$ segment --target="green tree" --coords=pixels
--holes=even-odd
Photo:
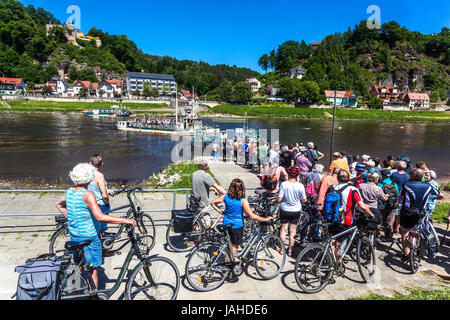
[[[239,104],[248,104],[251,100],[253,96],[251,89],[251,85],[249,83],[245,82],[238,82],[233,88],[233,102]]]
[[[258,64],[265,72],[266,74],[268,69],[268,68],[270,64],[270,60],[268,55],[266,54],[265,54],[259,59]]]

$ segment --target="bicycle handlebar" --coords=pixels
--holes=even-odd
[[[115,195],[117,195],[123,192],[127,192],[128,195],[133,192],[137,191],[141,191],[143,190],[142,187],[136,187],[134,188],[129,186],[129,187],[124,188],[117,191],[115,191]]]

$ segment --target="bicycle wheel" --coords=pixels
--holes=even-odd
[[[155,238],[156,234],[155,229],[155,225],[153,220],[150,216],[146,214],[142,214],[138,220],[135,230],[138,241],[138,246],[141,254],[147,255],[154,246],[155,244]]]
[[[418,269],[419,271],[420,263],[420,256],[417,247],[415,247],[410,249],[409,260],[409,262],[412,275],[413,274],[417,273]]]
[[[376,262],[375,251],[373,246],[370,240],[365,236],[361,236],[363,237],[359,237],[357,247],[357,263],[359,271],[364,281],[367,282],[371,281],[374,277],[376,270]]]
[[[299,235],[298,240],[301,244],[317,243],[321,243],[324,242],[327,238],[327,227],[322,224],[318,222],[310,222],[305,225],[297,234]]]
[[[191,287],[196,290],[202,292],[211,291],[221,286],[224,282],[230,272],[230,267],[226,265],[232,261],[229,252],[225,248],[223,244],[215,243],[204,243],[191,252],[186,263],[185,272],[186,279]]]
[[[60,254],[58,253],[63,253],[65,250],[65,243],[69,241],[70,241],[70,234],[67,227],[60,227],[55,231],[51,237],[49,247],[49,253]]]
[[[305,293],[317,293],[324,289],[331,279],[334,272],[334,266],[331,254],[328,250],[326,251],[324,246],[320,244],[311,244],[304,248],[296,259],[294,271],[297,284]]]
[[[125,295],[125,300],[175,300],[177,296],[180,286],[180,277],[178,269],[174,263],[170,259],[163,257],[155,257],[147,260],[145,263],[141,262],[134,268],[126,284]]]
[[[283,242],[280,237],[273,235],[268,235],[262,237],[256,247],[254,260],[254,264],[257,272],[263,279],[268,280],[272,279],[279,275],[283,268],[285,263],[286,257],[286,251]]]
[[[200,243],[204,231],[202,225],[198,220],[194,223],[192,232],[182,233],[174,233],[173,221],[172,220],[166,232],[166,240],[168,245],[173,251],[178,252],[186,252],[192,250],[196,245]]]

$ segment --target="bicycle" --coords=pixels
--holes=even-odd
[[[300,245],[304,245],[315,242],[322,243],[327,240],[328,230],[328,224],[322,220],[322,215],[318,209],[318,205],[313,205],[307,202],[302,208],[302,213],[301,218],[297,227],[297,232],[295,236],[296,244]]]
[[[133,256],[136,256],[140,261],[132,271],[126,282],[124,297],[125,300],[145,299],[158,300],[175,300],[179,291],[180,283],[180,277],[178,269],[174,262],[169,259],[164,257],[154,256],[148,257],[141,254],[140,247],[141,235],[136,238],[134,228],[128,225],[126,227],[131,248],[124,262],[119,275],[111,289],[97,289],[91,276],[92,266],[86,262],[83,252],[84,247],[90,245],[91,241],[75,242],[68,242],[64,245],[67,250],[63,256],[57,259],[63,262],[64,269],[60,276],[61,284],[61,300],[67,300],[91,298],[103,300],[107,300],[111,298],[121,285]],[[76,252],[79,258],[77,262],[68,251]]]
[[[423,242],[427,235],[426,229],[429,228],[436,244],[438,250],[440,246],[440,241],[435,229],[433,225],[430,220],[430,215],[426,214],[420,221],[417,225],[410,230],[408,237],[408,244],[410,251],[408,262],[412,274],[416,274],[420,267],[421,260],[425,255],[425,248],[423,248]]]
[[[139,233],[146,236],[145,238],[148,243],[141,243],[141,253],[145,255],[152,249],[155,243],[155,225],[153,219],[142,211],[142,207],[139,201],[133,193],[134,191],[142,191],[142,188],[138,187],[134,188],[129,187],[116,191],[115,196],[126,191],[129,204],[113,209],[104,214],[109,214],[124,209],[129,208],[126,214],[125,218],[134,218],[137,222],[136,226]],[[70,234],[68,228],[68,219],[62,215],[55,217],[56,226],[56,230],[52,235],[50,239],[49,250],[50,253],[56,253],[64,251],[64,244],[70,240]],[[105,232],[101,234],[102,248],[106,250],[111,250],[116,242],[120,239],[126,225],[120,225],[116,233],[109,233]],[[132,197],[133,194],[134,200]]]
[[[362,235],[357,226],[353,226],[347,230],[333,236],[328,235],[327,240],[324,244],[318,243],[312,243],[302,250],[296,260],[294,269],[296,282],[301,289],[307,293],[317,293],[324,289],[332,279],[335,272],[339,276],[343,276],[345,272],[345,265],[349,260],[345,258],[347,253],[352,247],[353,241],[357,238],[356,255],[356,261],[359,272],[365,282],[371,281],[374,277],[376,269],[375,251],[370,241],[366,236]],[[346,235],[350,238],[345,246],[344,250],[338,262],[332,245],[332,241]]]
[[[211,211],[211,207],[207,207],[202,209],[200,207],[200,198],[191,196],[189,202],[188,209],[194,216],[192,223],[192,227],[189,231],[180,233],[175,231],[175,216],[176,212],[173,212],[173,215],[166,232],[166,241],[168,246],[175,252],[187,252],[192,250],[197,245],[203,241],[213,238],[216,232],[215,229],[219,224],[223,217],[223,215],[219,215],[209,228],[205,216]]]
[[[252,254],[253,263],[259,276],[266,281],[274,278],[279,275],[284,266],[286,258],[286,252],[283,242],[279,237],[268,232],[268,227],[272,222],[268,223],[258,223],[258,225],[241,251],[234,255],[232,249],[231,239],[228,230],[231,229],[231,225],[219,225],[218,228],[222,235],[218,236],[215,241],[203,243],[194,249],[190,254],[186,263],[185,272],[186,278],[191,287],[198,291],[204,292],[214,290],[222,285],[231,272],[236,276],[240,276],[244,271],[244,262],[249,259],[249,254]],[[252,249],[256,243],[256,248]]]

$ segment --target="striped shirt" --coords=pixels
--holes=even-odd
[[[97,202],[99,206],[102,205],[102,206],[106,205],[103,198],[102,193],[99,187],[95,182],[95,178],[88,186],[88,190],[89,190],[93,192]],[[94,177],[98,175],[99,174],[98,171],[94,171]],[[105,183],[106,191],[108,192],[106,180]]]
[[[98,235],[100,230],[100,223],[95,219],[87,205],[83,199],[83,195],[88,190],[81,190],[77,191],[72,188],[69,188],[66,193],[66,202],[68,222],[68,226],[70,234],[74,236],[83,237],[93,237]]]

